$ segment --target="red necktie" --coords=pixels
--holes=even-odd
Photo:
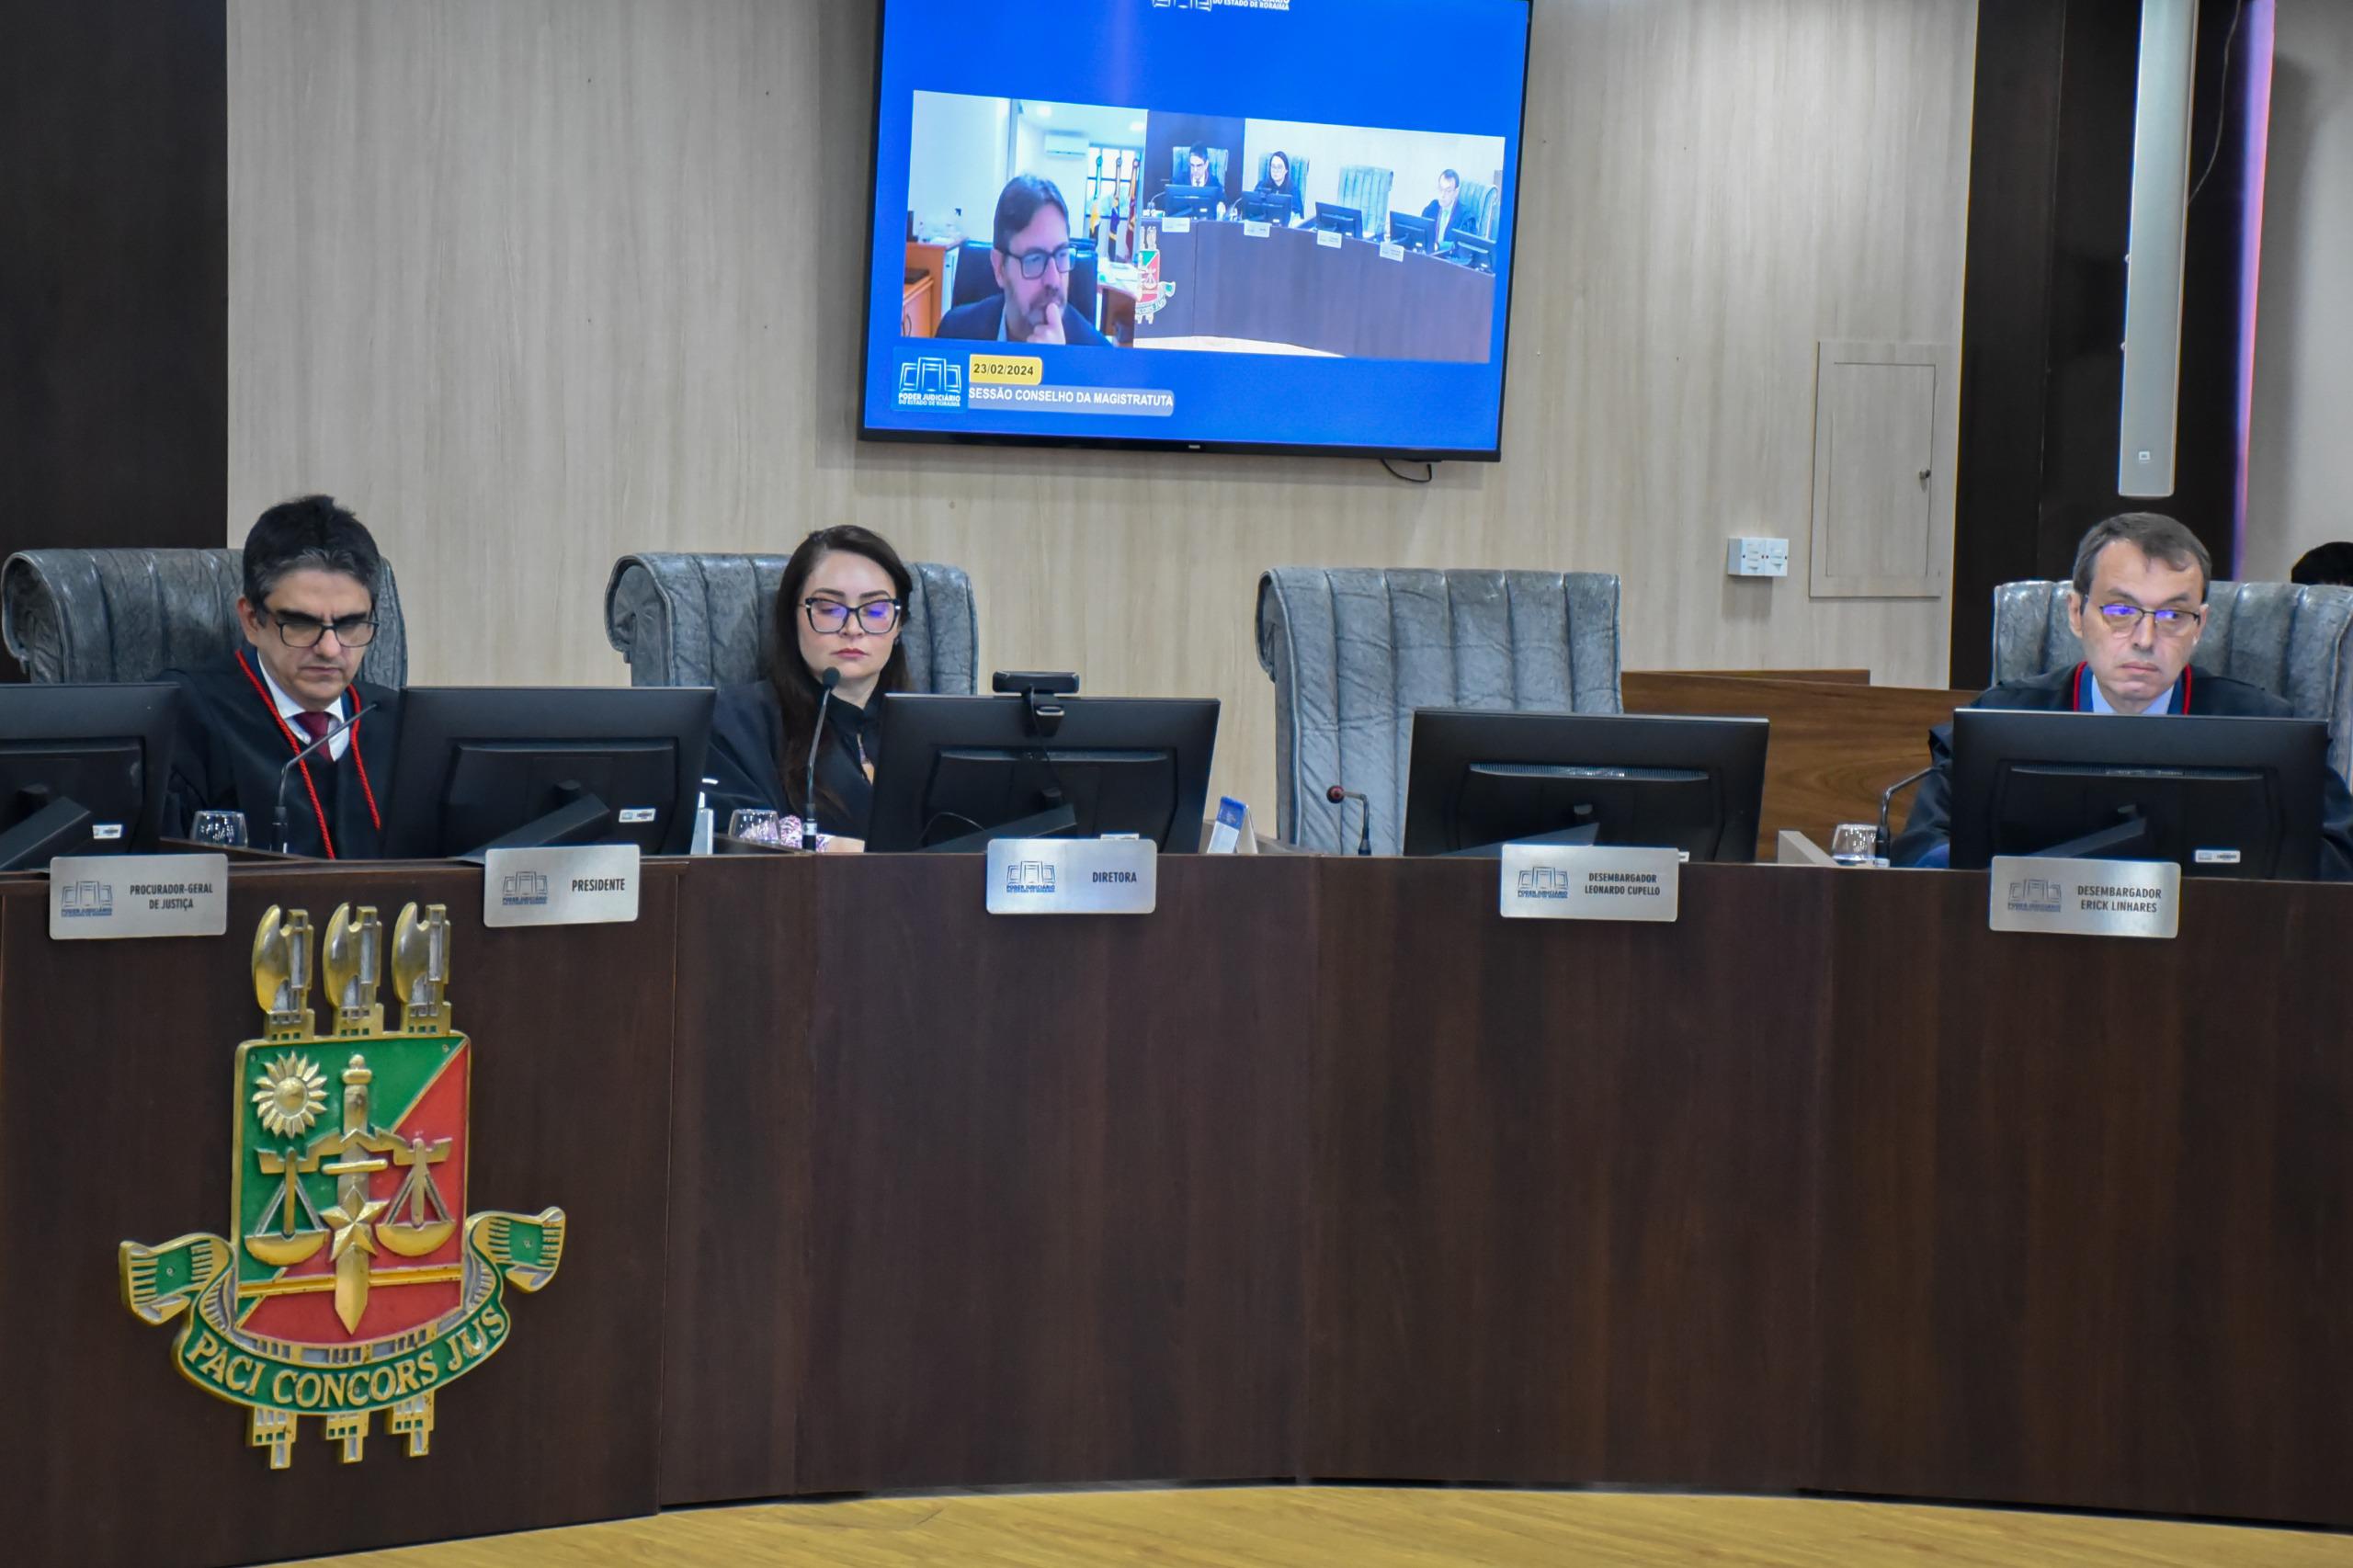
[[[315,743],[326,736],[336,722],[335,716],[325,712],[303,710],[292,715],[293,721],[306,734],[310,743]]]

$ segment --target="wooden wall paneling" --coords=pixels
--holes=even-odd
[[[0,557],[35,547],[205,546],[218,542],[228,488],[226,28],[222,0],[118,0],[106,6],[36,0],[7,8],[8,46],[0,65]],[[0,652],[0,678],[23,678],[14,658]]]
[[[669,1254],[662,1356],[661,1499],[665,1506],[792,1493],[809,1315],[810,1010],[814,977],[813,863],[804,858],[745,854],[695,861],[678,926],[671,1145],[668,1176]]]
[[[1839,998],[1825,1080],[1821,1281],[1823,1461],[1811,1484],[1830,1490],[2346,1525],[2353,1517],[2343,1392],[2353,1380],[2353,1335],[2329,1282],[2353,1267],[2353,1061],[2341,1047],[2353,984],[2341,953],[2353,892],[2329,886],[2197,881],[2185,886],[2178,940],[2042,939],[1988,932],[1984,875],[1891,873],[1840,881],[1831,981]],[[1888,932],[1904,933],[1903,962],[1889,962]]]
[[[1692,866],[1684,874],[1680,921],[1664,925],[1503,920],[1497,914],[1495,861],[1323,861],[1325,925],[1317,1051],[1305,1474],[1324,1480],[1405,1477],[1540,1484],[1595,1482],[1780,1491],[1807,1483],[1813,1453],[1815,1121],[1831,873]]]
[[[995,917],[983,913],[980,865],[969,857],[898,857],[816,862],[809,1266],[813,1276],[795,1488],[801,1493],[1151,1478],[1256,1479],[1297,1474],[1310,1054],[1318,1026],[1315,878],[1299,858],[1172,858],[1162,861],[1153,917]]]
[[[1945,344],[1827,343],[1820,344],[1816,390],[1810,592],[1816,597],[1941,598],[1949,576],[1955,376],[1953,349]]]
[[[0,1361],[0,1516],[9,1520],[11,1562],[140,1564],[143,1568],[247,1562],[649,1513],[655,1507],[671,1016],[670,958],[679,882],[676,869],[649,868],[636,925],[530,930],[484,930],[480,871],[437,866],[242,871],[232,881],[228,934],[213,939],[51,942],[42,881],[7,882],[0,1043],[0,1249],[12,1263],[0,1289],[0,1335],[21,1351]],[[344,899],[373,903],[389,917],[406,901],[446,902],[453,929],[452,1016],[476,1043],[468,1203],[524,1212],[560,1206],[571,1219],[560,1274],[542,1292],[513,1299],[513,1334],[494,1359],[440,1394],[429,1455],[415,1460],[376,1421],[360,1464],[343,1465],[314,1419],[303,1419],[288,1473],[247,1444],[246,1412],[193,1388],[174,1369],[174,1325],[148,1327],[121,1304],[116,1244],[220,1230],[230,1221],[229,1140],[233,1048],[261,1032],[249,967],[254,929],[269,903],[308,908],[317,933]]]
[[[1910,685],[1943,679],[1943,612],[1929,603],[1814,603],[1792,585],[1733,584],[1722,574],[1726,534],[1807,535],[1813,344],[1824,337],[1952,341],[1958,330],[1974,0],[1605,6],[1538,0],[1503,464],[1443,466],[1434,485],[1401,485],[1370,461],[920,448],[856,443],[858,256],[807,243],[812,183],[859,169],[871,111],[873,0],[232,0],[232,517],[312,486],[351,501],[401,563],[418,680],[621,681],[599,614],[609,563],[631,549],[781,550],[810,526],[853,519],[881,528],[910,555],[966,565],[979,595],[983,667],[1078,668],[1092,692],[1218,696],[1226,707],[1212,788],[1264,803],[1273,778],[1272,686],[1256,665],[1252,613],[1258,572],[1278,563],[1583,568],[1621,573],[1629,664],[1867,667]]]
[[[1875,821],[1879,792],[1927,765],[1927,730],[1949,722],[1954,708],[1973,699],[1973,693],[1663,672],[1626,674],[1621,691],[1626,712],[1767,718],[1770,722],[1766,785],[1759,819],[1758,858],[1772,859],[1779,831],[1794,828],[1826,848],[1831,828],[1842,822]],[[1897,800],[1892,820],[1900,828],[1909,809],[1909,792]]]

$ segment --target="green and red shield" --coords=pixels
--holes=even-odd
[[[409,1335],[460,1311],[463,1296],[471,1045],[462,1034],[246,1042],[238,1050],[233,1201],[236,1219],[236,1329],[256,1339],[304,1347],[359,1346]]]

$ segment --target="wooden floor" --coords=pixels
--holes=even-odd
[[[652,1518],[318,1561],[366,1568],[699,1568],[758,1564],[787,1568],[1083,1568],[1144,1562],[1155,1568],[1557,1568],[1561,1565],[1761,1565],[1765,1568],[2088,1564],[2094,1568],[2353,1564],[2353,1538],[2170,1522],[1834,1501],[1611,1494],[1303,1487],[1080,1492],[876,1499],[673,1512]]]

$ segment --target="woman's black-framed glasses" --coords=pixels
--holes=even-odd
[[[316,646],[330,629],[340,645],[349,648],[367,646],[376,635],[377,622],[371,614],[358,614],[324,620],[303,614],[278,612],[265,606],[263,612],[274,625],[281,641],[289,647],[304,650]]]
[[[1071,245],[1065,244],[1051,251],[1031,251],[1016,255],[1008,251],[1002,252],[1017,266],[1024,279],[1034,280],[1043,276],[1049,262],[1062,274],[1070,273],[1074,264],[1074,253]]]
[[[898,601],[891,599],[872,600],[854,607],[837,599],[813,597],[803,600],[804,614],[812,630],[822,635],[840,635],[851,629],[854,619],[856,630],[870,636],[887,635],[899,622],[901,607]]]

